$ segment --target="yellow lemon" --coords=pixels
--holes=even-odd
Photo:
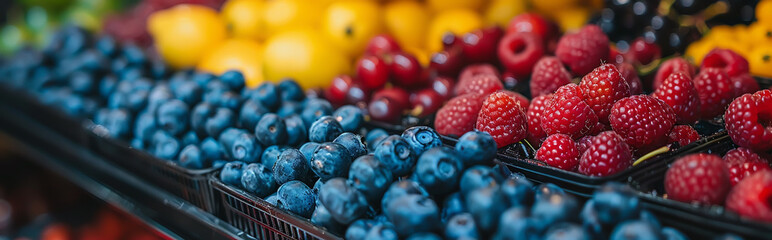
[[[772,45],[767,45],[765,46],[760,46],[752,50],[749,54],[745,56],[748,60],[751,74],[758,76],[760,76],[772,78]]]
[[[703,39],[692,43],[687,47],[685,54],[686,57],[691,59],[696,65],[700,65],[703,59],[707,53],[716,47],[713,41]]]
[[[384,21],[388,31],[397,41],[402,47],[422,47],[425,43],[426,30],[428,25],[429,17],[425,8],[422,4],[412,1],[397,1],[389,3],[384,6]]]
[[[355,57],[361,55],[370,38],[371,38],[380,32],[382,27],[381,18],[378,4],[370,1],[341,1],[330,4],[327,9],[324,16],[323,25],[324,32],[326,36],[337,48],[341,50],[350,57]]]
[[[772,26],[772,0],[763,0],[757,4],[755,11],[755,15],[758,21],[759,22]]]
[[[746,43],[752,46],[759,46],[763,45],[772,46],[772,24],[764,24],[759,22],[755,22],[748,26],[744,39]]]
[[[559,11],[555,16],[556,21],[563,32],[578,29],[585,25],[588,21],[590,16],[591,11],[588,9],[580,7],[565,9]]]
[[[247,87],[255,87],[263,81],[262,60],[262,52],[261,45],[254,40],[241,38],[233,38],[225,41],[203,57],[201,61],[197,66],[198,70],[205,71],[218,75],[222,74],[229,70],[240,70],[245,77]]]
[[[471,10],[465,9],[455,9],[453,10],[443,11],[435,16],[430,25],[426,41],[427,41],[426,47],[432,52],[440,51],[442,48],[442,37],[445,33],[450,32],[459,35],[482,27],[482,20],[479,14]]]
[[[427,3],[430,8],[436,12],[438,12],[453,9],[460,9],[477,10],[488,1],[482,0],[427,0]]]
[[[163,58],[173,67],[179,68],[195,66],[205,53],[222,42],[226,37],[226,25],[217,12],[210,8],[198,5],[189,5],[183,4],[165,10],[159,11],[151,15],[148,20],[148,30],[154,39],[156,47]]]
[[[263,19],[265,3],[261,0],[229,0],[222,7],[221,15],[228,25],[231,35],[235,37],[242,37],[254,39],[263,39],[265,35],[265,28]]]
[[[581,1],[579,0],[546,0],[548,1],[542,0],[533,0],[529,3],[537,10],[542,13],[549,14],[553,16],[557,16],[549,13],[553,13],[557,10],[566,9],[574,7]]]
[[[278,81],[287,77],[294,78],[303,88],[326,87],[336,75],[349,73],[351,65],[347,57],[331,44],[323,38],[319,32],[309,29],[296,29],[283,32],[270,37],[265,44],[264,53],[264,73],[267,80],[274,81]]]
[[[265,3],[264,16],[265,27],[267,36],[283,31],[300,27],[313,27],[318,26],[317,22],[321,15],[320,6],[323,3],[313,0],[272,0]]]
[[[526,11],[527,9],[527,3],[523,0],[492,0],[486,8],[484,14],[485,22],[488,24],[495,24],[502,28],[506,28],[510,20],[514,17]]]

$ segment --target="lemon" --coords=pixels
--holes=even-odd
[[[686,57],[691,59],[696,65],[700,65],[703,59],[708,52],[715,48],[715,45],[713,41],[703,39],[703,40],[696,41],[690,44],[687,48],[685,54]]]
[[[427,4],[433,11],[438,12],[454,9],[460,9],[477,10],[488,1],[482,0],[427,0]]]
[[[425,38],[429,17],[425,8],[422,4],[411,1],[395,1],[384,6],[384,21],[388,31],[397,41],[402,47],[422,47],[425,43]]]
[[[758,20],[758,22],[763,23],[769,26],[772,26],[772,0],[763,0],[757,4],[755,11],[755,15]]]
[[[309,29],[296,29],[286,31],[270,37],[265,44],[264,53],[264,74],[267,80],[274,81],[278,81],[283,78],[290,77],[295,79],[303,88],[326,87],[336,75],[349,73],[350,69],[350,64],[347,57],[329,43],[319,32]]]
[[[495,24],[503,28],[507,27],[510,20],[514,17],[520,14],[525,12],[527,9],[527,3],[523,0],[492,0],[486,8],[484,12],[484,16],[486,24]]]
[[[564,9],[556,13],[555,16],[556,21],[563,32],[578,29],[584,26],[588,22],[591,12],[590,10],[582,7],[578,7],[574,8]]]
[[[221,13],[222,17],[227,23],[232,36],[237,37],[242,37],[254,39],[263,39],[265,36],[265,25],[263,19],[265,4],[263,0],[229,0],[223,5]]]
[[[210,8],[198,5],[190,5],[182,4],[165,10],[159,11],[151,15],[148,20],[148,30],[154,39],[156,47],[161,55],[172,67],[179,68],[195,66],[206,52],[221,43],[226,37],[226,26],[224,22],[214,10]]]
[[[247,87],[256,87],[263,81],[262,60],[262,52],[261,45],[254,40],[241,38],[236,38],[227,40],[204,56],[201,61],[197,66],[198,70],[209,72],[213,74],[220,75],[229,70],[240,70],[245,77]]]
[[[266,32],[266,36],[290,29],[301,27],[317,27],[316,23],[321,16],[321,3],[314,0],[272,0],[266,2],[264,12],[264,21]]]
[[[553,13],[557,10],[566,9],[574,7],[581,1],[579,0],[547,0],[549,1],[541,0],[532,0],[530,2],[533,7],[540,12],[547,14]],[[557,15],[552,15],[555,16]]]
[[[455,9],[453,10],[443,11],[435,16],[430,25],[426,41],[427,41],[426,46],[430,52],[436,52],[442,50],[442,37],[445,33],[450,32],[459,35],[480,28],[482,25],[482,20],[479,14],[474,11],[466,9]]]
[[[323,18],[323,27],[326,37],[339,49],[352,58],[361,55],[370,38],[371,38],[380,32],[382,28],[381,18],[378,4],[370,1],[341,1],[330,4],[327,9]]]
[[[743,38],[748,45],[757,46],[772,46],[772,24],[764,24],[760,22],[755,22],[748,26],[746,30],[746,34]]]
[[[750,69],[750,71],[753,75],[767,77],[772,77],[772,45],[767,45],[763,46],[760,46],[752,50],[749,54],[745,56],[748,60]]]

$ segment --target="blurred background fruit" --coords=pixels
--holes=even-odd
[[[202,57],[201,61],[197,65],[197,69],[220,75],[229,70],[239,70],[244,74],[247,87],[256,87],[264,80],[263,73],[263,64],[262,47],[259,42],[249,39],[237,38],[227,40]]]
[[[370,1],[341,1],[333,3],[327,7],[322,19],[324,32],[326,36],[333,44],[350,57],[356,57],[362,53],[366,44],[372,37],[381,32],[382,26],[382,21],[381,12],[377,3]]]
[[[442,39],[443,35],[449,32],[457,35],[472,31],[473,30],[481,28],[483,24],[481,16],[475,11],[468,9],[459,8],[440,12],[434,17],[429,26],[429,30],[427,36],[427,41],[426,46],[428,50],[435,52],[442,49]]]
[[[406,47],[423,48],[426,40],[426,32],[430,18],[424,5],[414,1],[393,1],[385,4],[383,11],[384,22],[387,32],[391,34],[397,41],[402,46]]]
[[[317,31],[310,29],[298,29],[296,30],[291,30],[271,36],[267,41],[265,45],[264,56],[264,74],[266,80],[277,82],[284,78],[295,78],[303,88],[326,87],[335,75],[349,72],[351,67],[347,57],[336,48]]]
[[[155,45],[161,55],[172,67],[179,68],[195,66],[206,53],[220,44],[226,37],[226,27],[225,23],[214,9],[199,5],[189,5],[179,5],[169,9],[160,11],[151,15],[148,21],[148,28],[150,32],[154,37]]]
[[[265,11],[264,11],[266,3],[262,1],[248,0],[232,0],[224,3],[221,13],[222,17],[228,25],[231,37],[241,37],[261,40],[265,38],[266,30],[264,19]]]

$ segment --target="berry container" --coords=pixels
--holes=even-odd
[[[16,111],[24,114],[46,126],[72,142],[82,146],[87,146],[89,143],[88,133],[83,130],[84,121],[72,117],[68,115],[60,109],[48,106],[37,100],[37,98],[25,90],[14,89],[7,85],[0,84],[0,100],[8,104],[5,106],[12,107]]]
[[[213,193],[222,205],[223,211],[221,218],[233,226],[258,239],[270,240],[279,239],[307,239],[311,240],[324,239],[342,239],[342,238],[326,230],[311,223],[310,220],[281,209],[269,203],[261,198],[255,196],[236,187],[230,186],[224,183],[218,178],[219,174],[210,174],[209,180],[211,184]]]

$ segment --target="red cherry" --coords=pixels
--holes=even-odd
[[[396,122],[400,119],[403,112],[405,108],[391,99],[387,97],[383,97],[379,98],[376,98],[368,104],[368,112],[371,118],[376,121],[387,122],[392,123]]]
[[[369,89],[377,89],[381,88],[385,85],[388,80],[389,74],[389,67],[387,63],[378,57],[373,55],[366,55],[360,59],[357,63],[356,71],[357,75],[361,82],[362,87]]]
[[[460,49],[448,49],[436,53],[432,55],[431,59],[430,68],[435,70],[439,75],[448,76],[456,76],[464,64],[463,54]]]
[[[444,99],[441,95],[432,89],[428,88],[419,91],[414,94],[411,98],[411,104],[413,109],[412,113],[420,117],[427,116],[435,112],[443,105]]]
[[[504,67],[516,77],[524,78],[530,75],[536,62],[544,55],[545,50],[542,41],[540,41],[539,37],[532,33],[518,32],[513,33],[509,33],[500,41],[498,48],[498,57]]]
[[[400,51],[401,49],[399,45],[394,38],[388,35],[383,34],[377,35],[370,39],[366,47],[365,52],[369,54],[379,56],[385,54],[396,52]]]
[[[451,32],[446,32],[442,37],[443,50],[457,49],[461,49],[463,44],[463,41],[457,36]]]
[[[629,58],[636,60],[641,64],[645,65],[651,63],[652,61],[661,57],[661,50],[657,44],[647,41],[643,38],[639,36],[632,44],[629,49],[627,54],[632,55]]]
[[[500,39],[504,32],[499,27],[495,26],[493,27],[477,30],[467,33],[463,35],[463,53],[469,62],[477,63],[484,62],[491,62],[495,61],[496,55],[496,50]]]
[[[347,93],[346,94],[346,102],[349,104],[353,104],[366,103],[369,99],[372,91],[366,88],[362,87],[360,83],[354,83],[349,89]]]
[[[341,75],[334,78],[333,79],[329,87],[325,90],[324,95],[328,101],[332,104],[338,106],[346,104],[346,95],[354,84],[354,81],[352,77],[348,75]]]
[[[477,75],[486,74],[490,74],[494,75],[500,79],[499,71],[492,65],[488,64],[477,64],[475,65],[470,65],[463,69],[459,76],[458,82],[463,82],[468,81],[464,79],[469,79]]]
[[[391,61],[391,74],[392,74],[394,83],[399,86],[407,88],[414,88],[423,84],[422,78],[422,69],[420,64],[416,58],[412,55],[402,52],[398,52],[393,55]]]
[[[401,88],[397,88],[391,87],[393,88],[386,88],[376,91],[372,96],[373,100],[386,97],[390,99],[403,109],[409,108],[410,104],[410,94],[405,90]]]
[[[446,100],[451,98],[453,93],[454,85],[454,80],[450,78],[438,76],[433,79],[431,84],[431,88]]]
[[[620,53],[617,47],[615,46],[610,46],[609,57],[609,61],[612,63],[620,64],[625,62],[626,58],[625,59],[624,54]]]
[[[557,32],[553,25],[547,20],[538,14],[532,13],[524,13],[526,14],[521,14],[513,18],[510,22],[507,29],[507,34],[515,32],[523,32],[534,33],[541,39],[545,42],[547,42],[554,38]]]

